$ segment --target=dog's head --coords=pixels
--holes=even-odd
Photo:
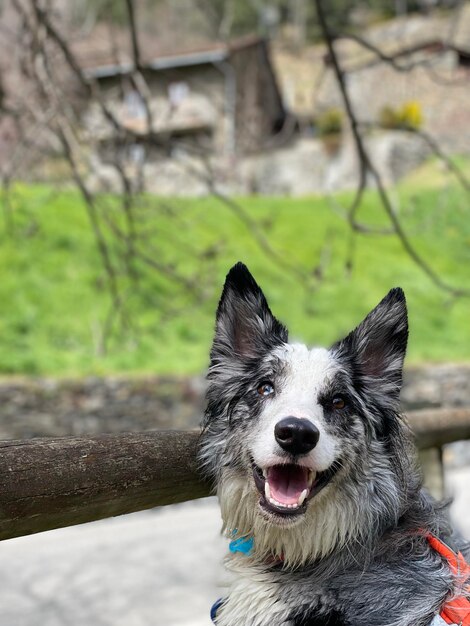
[[[216,331],[211,356],[207,407],[201,453],[203,464],[217,485],[225,526],[229,535],[253,536],[259,553],[283,555],[284,559],[299,563],[325,554],[349,540],[357,539],[398,515],[405,471],[397,457],[397,447],[402,446],[403,430],[398,413],[403,364],[408,334],[406,306],[403,291],[393,289],[354,331],[328,349],[288,343],[287,330],[272,314],[261,290],[245,266],[239,263],[228,274],[217,312]]]

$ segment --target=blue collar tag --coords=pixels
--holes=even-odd
[[[235,553],[239,552],[246,555],[250,555],[253,549],[254,541],[253,537],[243,537],[238,539],[232,540],[229,545],[230,552]]]

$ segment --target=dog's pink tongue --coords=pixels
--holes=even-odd
[[[308,488],[308,470],[296,465],[281,465],[270,467],[267,472],[267,478],[272,498],[278,502],[285,505],[297,503],[300,495],[304,489]]]

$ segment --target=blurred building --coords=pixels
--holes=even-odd
[[[0,120],[0,167],[42,180],[61,179],[70,173],[54,128],[56,119],[69,126],[78,161],[92,190],[104,189],[121,192],[127,186],[123,173],[137,186],[162,195],[203,195],[215,190],[238,194],[298,195],[356,187],[359,167],[340,92],[324,43],[295,48],[282,36],[270,43],[254,34],[229,41],[208,41],[206,36],[189,40],[172,30],[154,37],[142,24],[134,43],[131,28],[101,22],[93,24],[88,31],[63,29],[62,36],[78,65],[76,72],[56,44],[48,42],[48,65],[53,69],[54,95],[51,111],[43,111],[42,81],[35,80],[20,36],[13,53],[6,38],[0,44],[3,55],[0,67],[5,109],[14,112]],[[407,16],[372,25],[360,33],[365,43],[346,37],[334,42],[358,118],[376,128],[365,136],[369,152],[386,183],[394,183],[422,163],[430,155],[429,144],[398,126],[384,125],[381,116],[384,108],[398,109],[411,102],[420,113],[423,128],[450,154],[470,153],[470,2],[463,3],[458,11]],[[9,31],[22,33],[17,16]],[[24,129],[16,121],[25,118]]]
[[[118,148],[127,149],[130,159],[147,159],[172,156],[175,151],[211,155],[246,154],[261,150],[284,127],[286,114],[271,62],[267,42],[262,38],[251,36],[224,43],[218,42],[202,47],[168,53],[155,49],[155,45],[144,45],[139,70],[135,71],[134,61],[130,52],[120,46],[118,58],[114,57],[109,43],[107,51],[82,40],[74,48],[85,75],[98,83],[101,96],[118,121],[133,134],[134,140],[129,144],[129,138]],[[99,154],[106,162],[116,148],[116,137],[112,127],[104,119],[102,109],[98,102],[89,102],[83,114],[85,125],[89,132],[99,143]]]

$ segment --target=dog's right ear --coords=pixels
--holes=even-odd
[[[243,263],[238,263],[229,270],[217,311],[215,336],[211,352],[211,363],[215,364],[226,359],[239,359],[243,360],[261,357],[280,344],[287,342],[288,335],[287,330],[272,314],[262,291],[247,268]]]

